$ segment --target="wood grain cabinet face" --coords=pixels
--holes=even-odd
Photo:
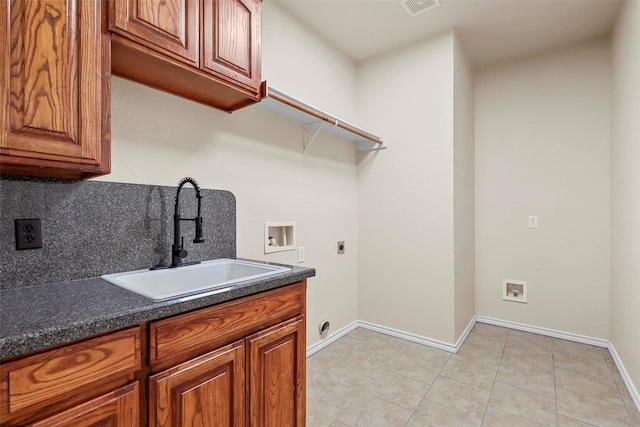
[[[155,322],[150,325],[150,363],[152,371],[161,370],[150,377],[149,390],[150,425],[154,427],[183,425],[228,426],[250,426],[305,427],[306,338],[305,333],[306,282],[302,281],[285,287]]]
[[[109,30],[112,34],[112,70],[115,74],[152,87],[229,112],[261,101],[261,0],[109,0]]]
[[[245,400],[244,341],[240,341],[184,363],[152,376],[149,381],[150,405],[150,426],[161,427],[180,426],[184,427],[209,426],[244,426]]]
[[[250,385],[248,395],[251,426],[266,426],[292,427],[305,425],[305,365],[306,361],[305,346],[305,319],[301,317],[271,328],[247,338],[249,359],[248,360],[248,381]]]
[[[78,407],[93,411],[94,406],[104,406],[100,411],[101,415],[107,406],[117,412],[123,403],[115,403],[124,392],[122,390],[109,397],[93,403],[89,407],[83,406],[86,400],[113,391],[132,381],[135,373],[141,369],[141,351],[140,328],[134,327],[120,331],[5,363],[0,364],[0,419],[3,425],[24,425],[29,421],[48,416],[60,421],[63,425],[78,425],[73,423],[67,424],[61,421],[79,416]],[[60,411],[71,411],[62,416]],[[106,424],[118,426],[123,424]]]
[[[138,381],[126,386],[125,386],[71,409],[33,424],[32,427],[94,427],[98,426],[121,427],[135,427],[139,425],[139,394]]]
[[[245,339],[193,359],[151,376],[149,382],[150,406],[150,426],[155,427],[184,426],[245,426],[245,415],[249,426],[303,427],[305,423],[305,318],[301,316],[255,334]]]
[[[115,0],[111,2],[110,21],[110,30],[115,31],[120,30],[129,35],[135,37],[137,41],[151,48],[197,67],[199,63],[199,6],[197,0]]]
[[[69,177],[81,177],[109,173],[109,159],[108,122],[110,103],[108,87],[110,62],[108,52],[108,45],[102,35],[102,5],[100,0],[5,0],[0,10],[0,43],[3,59],[0,63],[0,117],[2,130],[0,137],[0,160],[4,172]]]
[[[203,2],[203,59],[202,68],[213,73],[224,76],[254,91],[258,91],[261,83],[260,63],[260,29],[261,3],[256,0],[213,0]]]
[[[303,314],[305,294],[305,287],[299,283],[287,287],[233,301],[151,323],[150,328],[150,363],[153,369],[163,369],[231,342],[245,337],[257,331]]]

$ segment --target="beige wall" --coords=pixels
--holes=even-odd
[[[360,64],[358,68],[358,102],[359,124],[389,138],[389,148],[383,151],[359,154],[358,170],[358,231],[359,319],[449,343],[454,341],[454,330],[453,153],[453,32],[448,33]]]
[[[263,2],[263,79],[278,89],[350,122],[356,122],[356,68],[354,63],[318,37],[306,26],[275,2]]]
[[[229,114],[115,77],[112,81],[112,173],[100,179],[118,182],[176,185],[183,176],[194,176],[203,187],[230,190],[237,199],[237,256],[297,265],[297,253],[293,251],[265,255],[263,249],[264,221],[297,221],[297,245],[306,247],[306,262],[302,265],[316,268],[317,276],[308,281],[307,345],[312,345],[320,339],[317,326],[322,319],[330,319],[333,332],[357,320],[357,174],[356,155],[352,144],[323,134],[314,144],[308,157],[302,155],[302,126],[254,106]],[[278,83],[281,90],[295,92],[301,88],[312,87],[314,92],[307,94],[324,107],[339,110],[341,114],[354,114],[355,99],[345,96],[345,88],[355,88],[355,67],[299,26],[285,14],[265,2],[264,11],[263,38],[265,77]],[[335,247],[338,240],[347,241],[347,254],[338,256]],[[278,57],[289,57],[285,67]],[[310,80],[294,80],[299,74]],[[298,46],[290,40],[301,41]]]
[[[640,2],[632,1],[626,3],[617,23],[613,41],[612,135],[611,146],[611,295],[611,340],[636,388],[640,387],[640,57],[638,53],[640,48]]]
[[[454,301],[455,318],[454,339],[458,339],[475,315],[475,200],[474,151],[474,91],[473,72],[457,37],[454,40],[454,148],[454,196],[453,200],[454,208],[454,280],[455,284]]]
[[[480,315],[604,339],[609,338],[609,239],[610,47],[609,40],[599,40],[538,56],[490,67],[476,72],[475,115],[476,173],[476,311]],[[524,280],[528,282],[529,304],[502,301],[502,279]],[[527,229],[528,215],[538,215],[540,229]]]

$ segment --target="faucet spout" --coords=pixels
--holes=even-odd
[[[195,237],[192,243],[202,243],[205,241],[202,228],[203,219],[201,215],[201,203],[202,195],[198,184],[194,178],[186,177],[179,182],[177,189],[175,198],[174,219],[174,241],[172,247],[172,260],[171,267],[174,268],[183,265],[182,259],[186,257],[188,253],[184,248],[184,239],[181,234],[181,221],[195,221]],[[194,218],[182,218],[180,211],[180,205],[179,200],[181,188],[187,183],[191,184],[196,191],[197,205],[197,216]],[[188,264],[194,264],[199,262],[192,262]]]

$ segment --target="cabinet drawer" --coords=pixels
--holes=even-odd
[[[67,400],[69,404],[78,399],[78,395],[83,394],[85,399],[92,388],[126,377],[140,369],[140,327],[135,327],[115,333],[99,337],[7,363],[0,366],[0,400],[1,404],[0,413],[2,417],[28,409],[34,411],[45,406]]]
[[[171,365],[211,350],[290,318],[303,314],[305,301],[306,282],[303,281],[281,288],[171,318],[150,324],[150,363],[153,369]]]
[[[139,387],[137,381],[132,383],[63,412],[47,418],[31,425],[31,427],[90,427],[102,426],[125,427],[137,427],[139,423]]]

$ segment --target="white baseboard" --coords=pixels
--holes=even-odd
[[[476,321],[482,323],[509,328],[562,339],[582,343],[600,347],[609,348],[609,341],[605,340],[556,330],[508,321],[482,316],[476,316]]]
[[[306,351],[306,357],[308,357],[324,348],[358,327],[358,321],[355,321],[350,324],[338,330],[324,339],[308,347]]]
[[[455,347],[456,347],[456,351],[455,352],[457,353],[464,342],[473,328],[477,321],[477,317],[478,316],[474,315],[465,329],[457,341]]]
[[[471,331],[476,321],[475,315],[469,323],[455,344],[451,344],[437,340],[379,325],[364,321],[356,321],[335,332],[323,340],[318,342],[307,348],[306,355],[308,357],[329,345],[358,327],[371,330],[388,335],[425,345],[453,353],[457,353],[468,335]]]
[[[629,376],[621,360],[612,343],[610,341],[608,348],[624,382],[630,394],[637,409],[640,411],[640,394]]]
[[[358,324],[360,327],[410,341],[439,349],[453,353],[457,352],[456,346],[451,344],[410,333],[363,321],[359,321]]]
[[[306,353],[308,357],[350,332],[359,327],[367,329],[450,352],[457,353],[471,331],[476,322],[484,323],[567,340],[605,348],[609,350],[624,382],[638,410],[640,411],[640,395],[624,366],[612,343],[606,340],[535,326],[476,315],[471,320],[455,344],[448,343],[364,321],[356,321],[335,332],[325,339],[307,348]]]

